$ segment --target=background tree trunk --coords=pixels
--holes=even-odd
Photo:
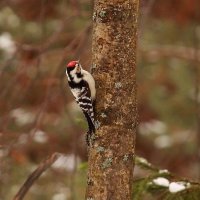
[[[97,131],[93,146],[89,150],[89,158],[88,181],[86,196],[86,200],[116,200],[131,199],[133,176],[134,161],[133,160],[135,139],[137,120],[136,95],[136,51],[137,29],[137,20],[139,0],[96,0],[94,4],[93,23],[93,73],[96,81],[97,93],[96,109],[98,130]]]

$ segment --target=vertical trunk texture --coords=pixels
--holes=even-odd
[[[96,82],[97,94],[96,107],[97,131],[93,141],[93,146],[89,148],[89,164],[86,197],[87,200],[131,200],[133,176],[134,160],[133,162],[135,138],[137,121],[136,94],[136,51],[137,29],[137,20],[139,0],[95,0],[94,4],[93,23],[93,74]]]

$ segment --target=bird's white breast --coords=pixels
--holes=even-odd
[[[91,92],[91,96],[92,100],[95,100],[96,95],[95,82],[93,77],[90,73],[85,70],[82,70],[83,76],[83,80],[85,80],[88,84]]]

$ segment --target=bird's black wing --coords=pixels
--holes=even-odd
[[[79,95],[77,99],[76,100],[83,112],[87,120],[88,124],[88,129],[89,127],[88,134],[91,135],[93,133],[95,133],[95,124],[94,113],[94,109],[92,100],[88,84],[84,80],[84,82]]]

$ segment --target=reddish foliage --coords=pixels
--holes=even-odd
[[[194,20],[200,20],[200,15],[197,13],[199,13],[200,5],[198,0],[169,0],[165,1],[161,0],[156,0],[158,1],[155,1],[152,12],[155,17],[160,17],[174,20],[179,23],[182,24],[188,23],[189,21]]]
[[[24,0],[11,0],[9,3],[9,4],[18,15],[22,18],[26,20],[36,21],[41,20],[43,20],[50,17],[55,17],[57,14],[56,8],[55,4],[59,1],[57,0],[50,0],[46,1],[42,0],[28,0],[30,1]]]

